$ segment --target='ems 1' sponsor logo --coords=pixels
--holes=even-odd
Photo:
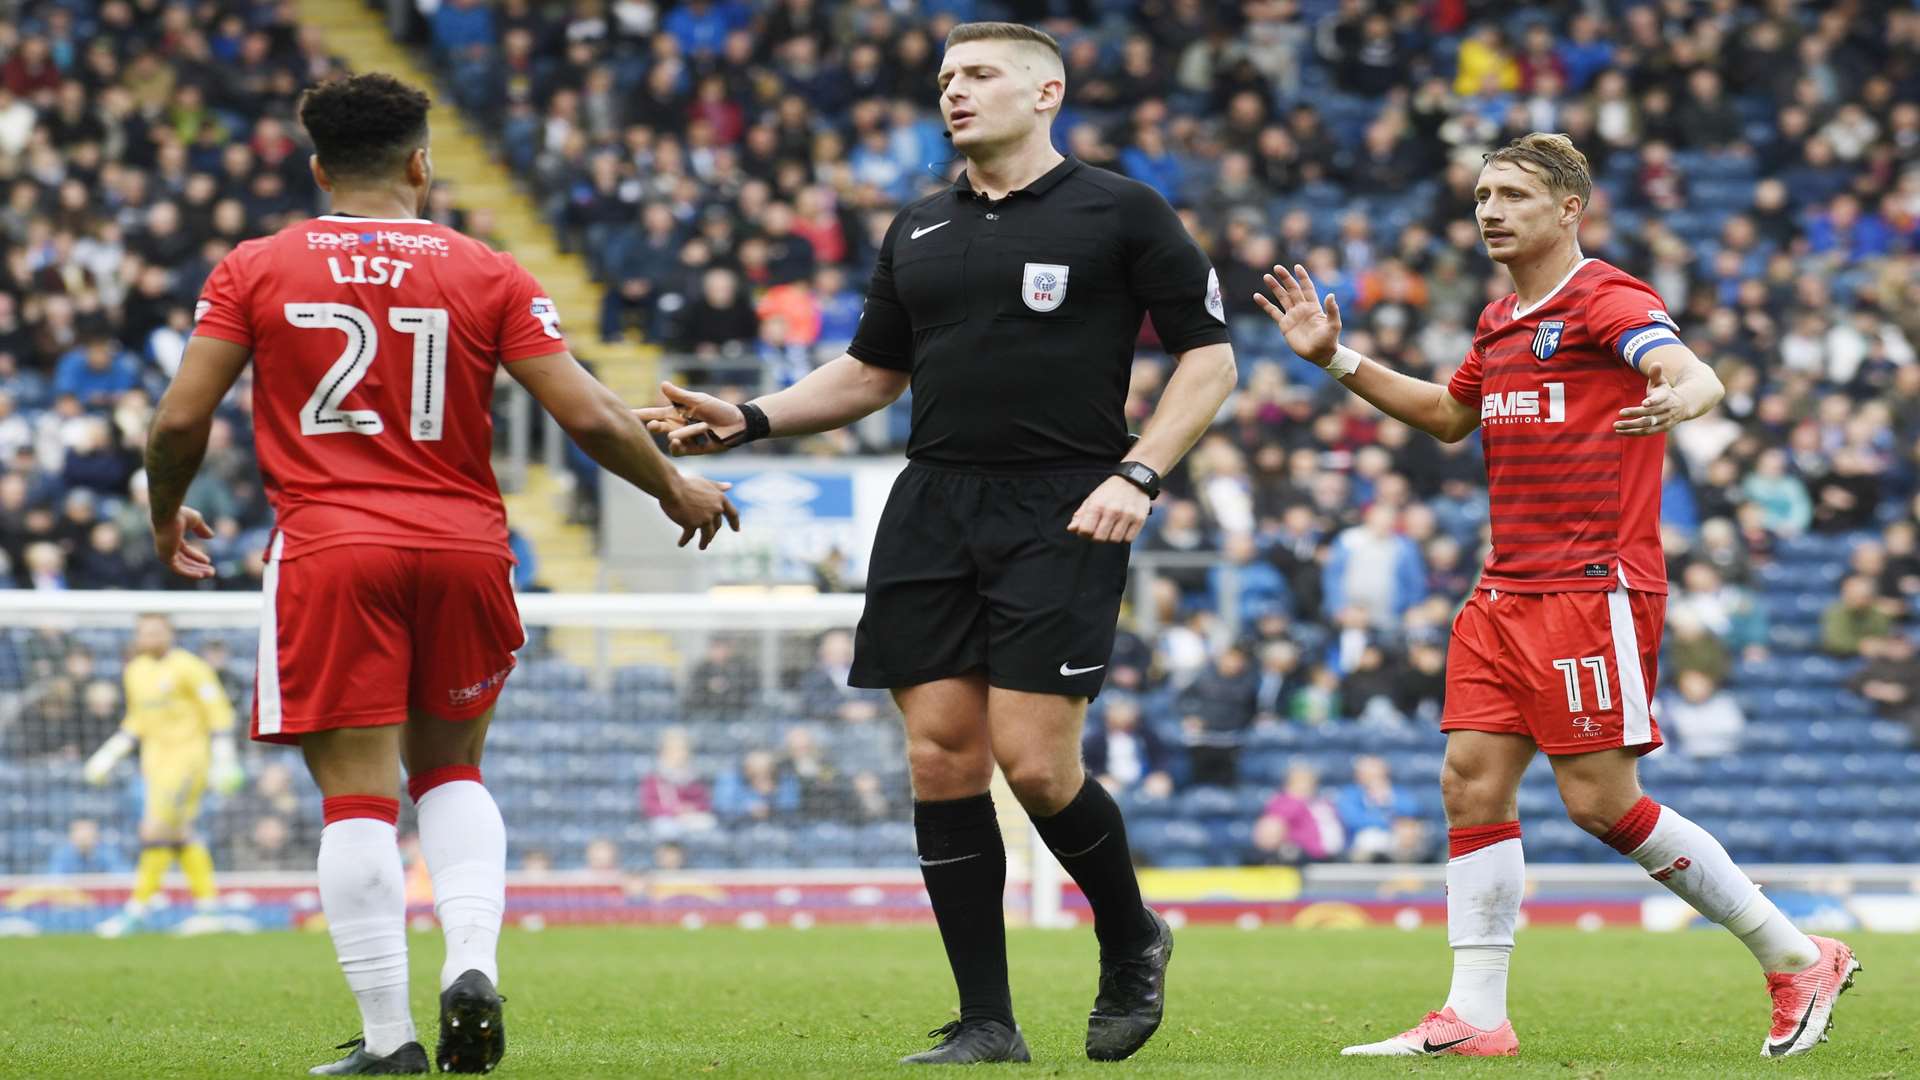
[[[1561,382],[1542,383],[1545,393],[1539,390],[1519,390],[1489,393],[1482,398],[1480,419],[1483,425],[1533,423],[1563,423],[1566,418],[1565,384]]]

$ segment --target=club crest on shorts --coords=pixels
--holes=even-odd
[[[1021,292],[1023,303],[1033,311],[1048,312],[1057,309],[1065,299],[1068,283],[1069,267],[1065,265],[1037,263],[1025,263]]]
[[[1565,320],[1547,320],[1540,323],[1532,344],[1532,352],[1541,360],[1549,359],[1557,350],[1562,339],[1565,326]]]

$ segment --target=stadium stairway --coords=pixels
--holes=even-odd
[[[601,291],[581,257],[561,251],[535,203],[516,186],[509,168],[495,158],[483,136],[441,96],[436,95],[432,151],[439,177],[452,187],[458,205],[488,208],[494,214],[499,239],[546,288],[574,334],[571,342],[577,355],[591,363],[600,377],[628,401],[652,400],[655,390],[656,350],[631,343],[603,344],[595,334]],[[557,591],[597,591],[598,563],[592,530],[567,523],[565,509],[568,499],[566,481],[533,464],[524,489],[508,497],[509,517],[539,552],[541,583]],[[434,75],[389,35],[381,10],[353,0],[295,0],[302,23],[321,28],[332,52],[351,57],[355,70],[385,70],[420,86],[435,86]]]

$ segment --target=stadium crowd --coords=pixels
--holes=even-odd
[[[1600,4],[1508,13],[1464,2],[1043,2],[578,4],[556,14],[524,1],[448,0],[419,25],[460,104],[491,119],[506,156],[547,195],[548,217],[609,285],[600,334],[659,341],[691,378],[744,394],[787,383],[846,346],[878,243],[897,207],[952,176],[931,80],[948,26],[972,17],[1012,17],[1044,24],[1067,48],[1069,100],[1053,130],[1062,150],[1154,185],[1180,208],[1221,275],[1245,383],[1219,424],[1188,459],[1138,549],[1145,561],[1171,554],[1150,597],[1152,635],[1122,634],[1113,683],[1089,736],[1089,760],[1119,785],[1166,790],[1170,756],[1184,785],[1235,783],[1237,750],[1260,724],[1433,723],[1443,687],[1447,623],[1477,576],[1487,502],[1476,446],[1433,444],[1337,391],[1288,349],[1250,301],[1270,263],[1302,260],[1349,314],[1350,343],[1402,370],[1443,380],[1467,349],[1479,307],[1510,289],[1470,223],[1478,155],[1525,130],[1568,131],[1592,161],[1598,187],[1581,229],[1583,249],[1656,284],[1694,347],[1732,388],[1725,408],[1673,436],[1664,501],[1672,597],[1664,717],[1683,753],[1708,758],[1740,749],[1743,708],[1724,686],[1735,666],[1776,649],[1755,575],[1785,539],[1885,529],[1885,540],[1860,544],[1819,646],[1861,666],[1852,685],[1890,717],[1910,720],[1916,517],[1920,517],[1920,262],[1920,14],[1892,4]],[[1261,819],[1262,851],[1341,849],[1274,840],[1289,797],[1311,807],[1318,776],[1298,773]],[[1147,325],[1128,409],[1146,418],[1168,372]]]
[[[952,175],[934,104],[940,40],[955,21],[1002,16],[1044,25],[1066,48],[1069,92],[1054,134],[1062,150],[1153,184],[1178,207],[1219,271],[1244,386],[1169,484],[1135,556],[1159,569],[1135,605],[1088,736],[1088,762],[1114,786],[1151,797],[1177,786],[1235,783],[1250,733],[1273,726],[1432,724],[1440,702],[1448,621],[1476,577],[1487,504],[1476,443],[1438,445],[1354,401],[1293,355],[1250,302],[1263,269],[1298,260],[1341,301],[1351,345],[1407,372],[1441,380],[1464,353],[1480,306],[1511,287],[1483,252],[1470,215],[1479,154],[1526,130],[1565,130],[1588,155],[1597,184],[1580,233],[1584,249],[1650,281],[1730,390],[1724,406],[1672,438],[1663,506],[1672,585],[1662,718],[1680,752],[1706,758],[1738,751],[1746,718],[1727,680],[1741,665],[1816,648],[1848,663],[1853,690],[1920,733],[1920,666],[1911,637],[1920,562],[1920,11],[1891,3],[1602,3],[1511,8],[1465,0],[1006,0],[576,0],[418,0],[411,35],[438,65],[444,94],[498,135],[500,151],[607,288],[597,334],[660,343],[690,379],[741,394],[790,382],[850,339],[878,241],[899,205]],[[0,573],[29,588],[157,585],[137,470],[144,421],[189,332],[197,286],[229,246],[317,208],[290,108],[299,88],[342,67],[280,4],[104,0],[97,4],[22,3],[0,32]],[[1302,768],[1260,814],[1256,845],[1275,859],[1410,856],[1428,843],[1358,764],[1351,789]],[[213,512],[223,587],[254,587],[266,514],[252,462],[244,388],[217,425],[208,465],[188,501]],[[792,802],[777,759],[698,778],[713,805],[727,786],[749,806]],[[1779,551],[1836,537],[1845,580],[1797,580]],[[1836,595],[1804,641],[1765,594],[1789,586]],[[1169,371],[1145,326],[1128,409],[1144,419]],[[764,452],[890,449],[867,428]],[[442,192],[432,216],[485,233],[456,209]]]
[[[1673,589],[1663,717],[1681,752],[1706,758],[1737,751],[1746,716],[1724,685],[1737,664],[1810,643],[1774,630],[1760,584],[1778,546],[1805,535],[1863,536],[1819,636],[1820,649],[1859,665],[1851,684],[1886,716],[1912,721],[1915,660],[1907,623],[1920,592],[1920,363],[1920,12],[1895,4],[1604,3],[1510,10],[1467,2],[956,2],[578,3],[559,13],[525,0],[447,0],[424,14],[418,31],[462,105],[489,118],[507,158],[546,194],[549,218],[608,285],[600,333],[662,343],[690,378],[743,394],[788,383],[849,340],[878,243],[898,206],[953,175],[934,105],[939,43],[954,21],[1001,16],[1043,24],[1064,44],[1069,92],[1054,133],[1061,150],[1152,184],[1177,206],[1219,270],[1243,374],[1243,389],[1177,474],[1138,551],[1163,567],[1122,642],[1088,742],[1090,762],[1123,761],[1114,783],[1166,788],[1170,756],[1183,783],[1232,784],[1246,733],[1262,725],[1432,723],[1440,701],[1448,620],[1473,583],[1484,541],[1485,489],[1475,444],[1439,445],[1375,414],[1290,353],[1250,298],[1274,261],[1301,262],[1340,300],[1353,346],[1410,373],[1443,380],[1467,348],[1480,306],[1511,288],[1484,254],[1470,215],[1480,154],[1527,130],[1566,130],[1587,153],[1598,185],[1580,233],[1584,250],[1651,281],[1731,390],[1724,408],[1673,437],[1663,507]],[[1129,412],[1146,417],[1168,373],[1144,326]],[[800,448],[838,452],[868,437],[850,435]],[[1287,780],[1309,807],[1317,776]]]
[[[98,4],[18,3],[0,26],[0,577],[31,589],[167,586],[154,554],[139,463],[154,403],[181,359],[203,279],[233,245],[309,215],[320,205],[291,110],[302,88],[345,69],[282,4],[177,4],[108,0]],[[224,588],[258,587],[260,553],[269,518],[251,448],[250,399],[244,386],[213,428],[206,467],[191,496],[219,532],[212,544]]]

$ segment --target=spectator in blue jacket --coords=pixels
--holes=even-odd
[[[1394,788],[1386,761],[1377,756],[1363,755],[1355,759],[1353,765],[1354,782],[1341,788],[1334,798],[1335,809],[1349,836],[1348,857],[1357,862],[1385,861],[1392,858],[1395,846],[1395,822],[1399,819],[1416,817],[1419,809],[1412,797]]]
[[[70,823],[67,838],[54,848],[49,857],[45,873],[60,876],[79,874],[124,873],[132,869],[131,864],[123,854],[103,842],[98,823],[90,818],[80,817]]]
[[[751,750],[744,754],[738,767],[720,775],[713,796],[713,812],[723,822],[737,824],[791,817],[798,810],[800,799],[799,787],[794,775],[779,772],[773,753],[765,750]]]
[[[1119,161],[1121,168],[1127,175],[1152,187],[1168,200],[1178,203],[1183,201],[1181,188],[1185,177],[1185,166],[1167,146],[1164,134],[1157,126],[1143,125],[1135,132],[1134,143],[1121,151]]]
[[[744,6],[731,0],[687,0],[664,17],[662,28],[677,40],[683,52],[693,58],[714,57],[723,50],[729,32],[747,27],[751,18]]]
[[[431,18],[432,39],[436,50],[444,57],[467,52],[471,46],[493,47],[496,43],[496,28],[492,6],[484,0],[443,0]]]
[[[1251,622],[1269,613],[1292,614],[1292,600],[1286,579],[1272,563],[1261,558],[1254,538],[1247,534],[1228,534],[1223,544],[1224,565],[1217,565],[1209,570],[1209,585],[1214,607],[1222,610],[1230,589],[1234,592],[1235,607],[1240,618]]]
[[[1396,625],[1407,610],[1426,597],[1427,577],[1425,563],[1417,542],[1395,531],[1396,509],[1383,503],[1368,507],[1360,524],[1342,531],[1330,546],[1323,574],[1323,610],[1334,613],[1355,606],[1366,610],[1373,625],[1383,627]]]
[[[1809,251],[1816,254],[1830,254],[1850,261],[1888,255],[1894,247],[1895,233],[1891,226],[1875,212],[1863,212],[1858,198],[1848,192],[1834,197],[1827,207],[1810,215],[1806,225],[1806,234]]]
[[[140,376],[138,363],[131,354],[122,349],[108,336],[101,334],[63,355],[57,363],[52,391],[55,395],[72,394],[89,408],[110,407],[119,395],[139,385]]]

